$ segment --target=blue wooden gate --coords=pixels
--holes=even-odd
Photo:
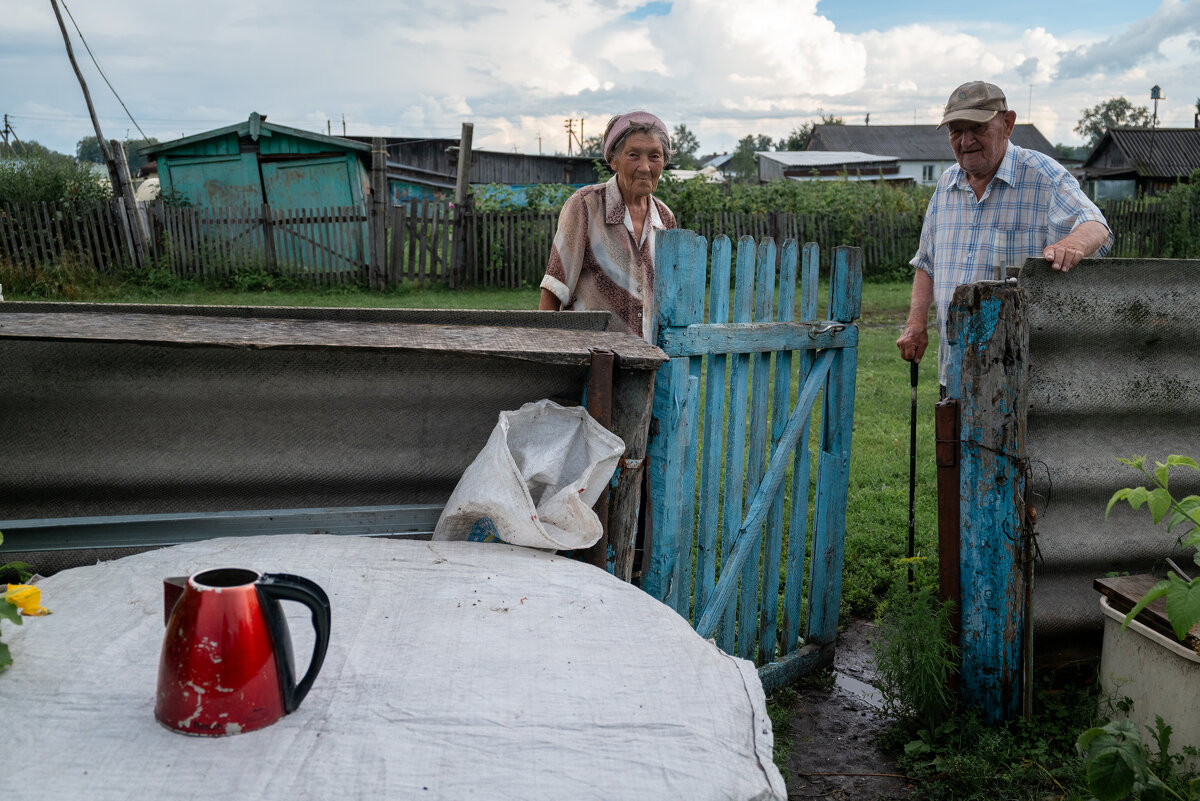
[[[739,239],[735,261],[727,236],[715,237],[709,262],[706,239],[689,231],[667,231],[658,237],[655,261],[658,345],[671,357],[656,376],[650,459],[652,527],[642,587],[672,607],[726,651],[756,661],[768,692],[833,659],[840,596],[854,392],[861,288],[861,250],[837,247],[833,260],[828,320],[817,320],[818,250],[814,243],[804,245],[802,260],[795,240],[785,241],[778,259],[774,240]],[[814,405],[823,389],[815,478],[808,437]],[[797,284],[801,321],[793,322]],[[736,264],[731,304],[731,262]]]

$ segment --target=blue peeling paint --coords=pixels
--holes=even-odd
[[[1002,304],[999,298],[990,298],[982,301],[979,313],[973,316],[965,332],[965,345],[974,345],[978,352],[982,352],[990,342],[995,332]]]

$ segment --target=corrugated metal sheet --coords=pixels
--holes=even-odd
[[[1200,128],[1162,128],[1152,129],[1116,128],[1108,131],[1083,165],[1085,172],[1090,168],[1128,168],[1143,178],[1185,178],[1200,167]]]
[[[824,151],[771,151],[756,153],[759,180],[766,182],[784,179],[790,177],[804,179],[815,177],[817,173],[827,177],[838,177],[831,173],[848,173],[869,178],[878,178],[880,173],[895,173],[898,159],[894,157],[880,156],[858,152]]]
[[[1109,259],[1088,261],[1066,275],[1052,271],[1044,260],[1030,259],[1022,271],[1019,283],[1029,292],[1030,364],[1027,452],[1033,470],[1027,501],[1037,509],[1038,552],[1033,607],[1038,650],[1067,637],[1100,635],[1102,619],[1092,581],[1111,571],[1149,572],[1179,550],[1165,526],[1154,527],[1145,508],[1135,512],[1119,505],[1105,520],[1105,505],[1115,490],[1146,483],[1140,474],[1116,461],[1142,454],[1159,461],[1174,453],[1200,458],[1200,318],[1195,301],[1200,295],[1200,260]],[[1200,492],[1200,475],[1187,470],[1172,478],[1172,489],[1182,495]],[[1196,566],[1185,556],[1178,564]]]
[[[807,150],[844,151],[857,151],[890,155],[906,161],[954,161],[946,130],[940,130],[931,125],[832,125],[818,124],[814,128]],[[1010,141],[1019,146],[1041,152],[1057,159],[1062,155],[1032,124],[1016,124]]]

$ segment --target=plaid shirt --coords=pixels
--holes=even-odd
[[[1076,180],[1056,161],[1036,151],[1026,149],[1010,143],[996,174],[978,202],[963,170],[957,164],[943,172],[925,214],[919,248],[911,263],[933,278],[939,340],[939,382],[945,386],[949,355],[946,339],[946,318],[953,294],[958,285],[993,279],[997,265],[1020,265],[1028,257],[1041,257],[1046,245],[1058,242],[1082,222],[1095,221],[1108,226],[1100,210],[1085,196]],[[1112,233],[1096,255],[1105,255],[1114,243]]]

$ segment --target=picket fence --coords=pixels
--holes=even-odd
[[[461,284],[507,288],[535,287],[543,275],[557,223],[556,212],[522,211],[475,211],[469,206],[458,216],[451,203],[413,200],[387,208],[382,239],[371,235],[372,221],[366,209],[353,207],[278,210],[265,206],[240,209],[198,209],[155,202],[139,206],[153,264],[182,278],[222,280],[244,270],[260,270],[322,285],[372,282],[372,264],[378,272],[374,284],[386,286],[406,282]],[[820,245],[822,275],[830,272],[829,256],[838,245],[862,247],[864,276],[902,275],[919,242],[921,214],[866,214],[849,224],[838,224],[830,216],[783,213],[720,212],[679,220],[680,226],[712,240],[719,235],[775,240],[779,247],[787,238]],[[86,203],[3,204],[0,208],[0,261],[25,269],[62,262],[69,254],[102,273],[125,268],[133,262],[121,206],[109,200]],[[1172,216],[1159,205],[1143,199],[1108,202],[1102,206],[1117,239],[1111,256],[1136,258],[1163,257]],[[370,258],[373,242],[383,242],[379,260]]]

